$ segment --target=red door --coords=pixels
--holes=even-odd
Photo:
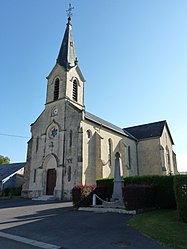
[[[53,195],[54,189],[56,185],[56,170],[54,169],[49,169],[47,172],[47,182],[46,191],[46,195]]]

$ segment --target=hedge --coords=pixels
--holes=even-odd
[[[77,185],[73,187],[72,192],[72,199],[74,207],[88,207],[92,205],[92,202],[93,192],[96,186],[94,185],[87,185],[85,186],[81,185]]]
[[[106,198],[107,188],[103,186],[102,187],[100,186],[101,187],[96,187],[93,192],[95,194],[98,196],[103,200],[110,200]],[[96,203],[97,205],[101,205],[102,204],[102,200],[101,202],[97,197],[96,199]]]
[[[99,179],[95,182],[97,182],[96,186],[97,184],[97,187],[105,188],[106,190],[105,194],[103,195],[103,199],[108,200],[110,200],[112,198],[113,190],[113,182],[114,178],[102,178],[104,179]]]
[[[151,208],[155,206],[155,198],[156,190],[155,185],[135,184],[129,184],[128,186],[127,184],[123,191],[124,195],[124,200],[125,208],[128,210],[137,210],[142,209]]]
[[[187,223],[187,175],[178,175],[180,176],[176,176],[174,182],[174,188],[176,200],[178,213],[180,218],[185,222]]]
[[[173,188],[174,176],[161,176],[153,175],[151,176],[144,176],[126,177],[125,180],[125,185],[128,184],[152,184],[156,185],[155,203],[155,207],[157,208],[166,209],[174,209],[176,208],[176,204],[174,191]]]
[[[8,196],[12,197],[10,196],[21,196],[22,186],[18,187],[8,188],[6,188],[2,190],[1,195],[7,197]]]
[[[174,192],[173,185],[174,176],[161,176],[153,175],[151,176],[140,176],[124,177],[124,188],[126,185],[133,184],[138,184],[142,185],[143,184],[150,185],[152,184],[156,186],[155,201],[155,207],[157,208],[170,209],[174,209],[176,208],[176,204]],[[98,179],[97,182],[97,186],[100,187],[106,187],[107,189],[107,193],[106,191],[105,197],[110,199],[112,197],[113,187],[113,178],[108,178],[104,179]]]

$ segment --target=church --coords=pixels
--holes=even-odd
[[[25,182],[23,186],[22,193],[23,197],[35,198],[48,195],[60,200],[71,200],[71,190],[76,185],[91,185],[96,183],[96,179],[110,177],[114,177],[114,165],[116,152],[120,152],[120,163],[123,176],[150,175],[160,175],[177,174],[177,169],[176,156],[172,148],[174,143],[166,120],[132,127],[121,128],[91,113],[87,112],[84,101],[84,88],[85,80],[79,66],[75,51],[75,44],[73,39],[71,18],[69,14],[63,39],[56,62],[48,77],[46,102],[44,111],[39,116],[31,126],[32,137],[28,142],[27,160],[25,168]]]

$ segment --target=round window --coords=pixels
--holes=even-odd
[[[55,138],[57,136],[58,132],[57,128],[55,127],[54,127],[50,129],[49,135],[51,138]]]

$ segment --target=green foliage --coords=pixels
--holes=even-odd
[[[175,209],[176,207],[175,194],[174,196],[173,184],[174,176],[161,176],[154,175],[150,176],[139,176],[125,177],[124,180],[124,186],[131,184],[141,184],[150,185],[152,184],[156,186],[155,202],[155,206],[156,208]],[[97,182],[97,186],[102,186],[107,188],[107,190],[106,197],[110,199],[112,195],[113,191],[113,178],[108,178],[104,179],[98,179]]]
[[[0,164],[9,164],[10,163],[10,159],[7,157],[3,157],[5,156],[0,155]]]
[[[174,176],[161,176],[153,175],[151,176],[142,176],[126,177],[124,178],[124,182],[125,186],[129,184],[153,184],[157,186],[156,188],[155,201],[155,207],[157,208],[170,209],[174,209],[176,208],[176,204],[174,192],[173,187]]]
[[[113,182],[114,178],[106,178],[104,179],[98,179],[97,182],[97,187],[102,187],[106,189],[105,196],[104,194],[103,198],[106,199],[110,200],[112,198],[113,188]]]
[[[178,217],[177,212],[176,210],[155,210],[157,211],[148,212],[136,215],[129,221],[129,224],[141,232],[158,241],[162,244],[169,247],[169,248],[180,249],[186,249],[187,247],[187,225],[184,223],[179,221]]]
[[[174,182],[174,188],[176,200],[178,213],[180,217],[183,221],[187,223],[187,175],[178,175],[180,176],[176,176]]]
[[[150,208],[155,206],[155,199],[156,189],[155,185],[135,184],[129,184],[128,186],[127,184],[123,191],[124,195],[124,200],[125,208],[128,210],[136,210]]]
[[[94,190],[94,192],[93,193],[100,197],[102,200],[108,200],[106,201],[110,200],[106,197],[107,189],[107,188],[102,186],[98,187],[98,185]],[[96,199],[96,204],[98,205],[102,205],[102,201],[97,198]]]
[[[85,186],[81,185],[76,185],[78,186],[74,186],[72,190],[72,198],[74,207],[87,207],[92,205],[92,202],[93,192],[96,186],[94,185],[89,185]]]
[[[11,196],[9,197],[14,196],[21,196],[21,193],[22,187],[15,187],[13,188],[6,188],[2,191],[1,195],[6,197]]]

